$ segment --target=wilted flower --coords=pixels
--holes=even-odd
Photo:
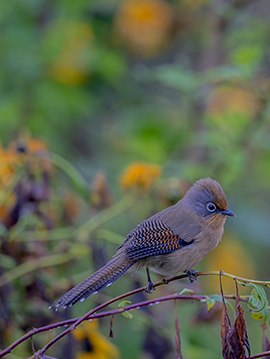
[[[104,172],[100,171],[95,176],[92,188],[91,197],[91,202],[92,208],[96,210],[100,210],[103,208],[109,207],[112,203],[112,196],[109,189],[106,176]]]
[[[35,139],[28,139],[27,141],[21,142],[11,142],[7,148],[3,148],[0,143],[0,184],[1,188],[0,197],[0,221],[8,228],[12,227],[19,219],[23,209],[26,206],[31,203],[31,212],[38,211],[38,202],[49,199],[49,175],[52,165],[49,158],[47,147],[42,140]]]

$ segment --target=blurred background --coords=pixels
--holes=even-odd
[[[122,0],[54,0],[2,0],[0,4],[0,207],[0,349],[4,348],[33,327],[38,327],[83,314],[101,302],[147,283],[144,270],[131,276],[127,274],[110,287],[65,311],[54,312],[47,307],[75,284],[84,279],[108,260],[125,237],[140,221],[180,199],[195,180],[208,176],[220,181],[227,195],[229,206],[238,216],[227,221],[222,243],[195,268],[202,270],[224,270],[239,276],[269,280],[270,224],[270,69],[269,65],[270,3],[266,0]],[[53,346],[47,355],[64,358],[122,358],[169,359],[175,357],[174,304],[169,302],[132,312],[132,319],[119,315],[114,318],[114,339],[109,339],[110,318],[85,324]],[[185,359],[221,358],[220,322],[221,312],[218,302],[209,314],[205,304],[180,301],[177,307],[181,331],[182,351]],[[218,278],[206,276],[191,285],[186,281],[175,282],[157,289],[152,295],[157,297],[191,287],[197,294],[219,294]],[[261,352],[261,322],[253,318],[244,304],[252,353]],[[17,347],[7,358],[24,358],[31,355],[30,340]],[[59,333],[55,330],[34,336],[34,347],[38,349]],[[225,293],[235,293],[234,282],[224,280]],[[133,302],[151,298],[146,293],[129,299]],[[241,293],[250,294],[250,288],[241,288]]]

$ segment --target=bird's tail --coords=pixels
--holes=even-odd
[[[50,306],[53,307],[57,310],[62,307],[65,308],[74,304],[78,301],[84,301],[90,294],[95,294],[99,291],[106,286],[108,286],[114,282],[128,270],[135,262],[117,253],[108,263],[90,276],[74,287],[66,293]]]

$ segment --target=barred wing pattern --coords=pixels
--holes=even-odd
[[[138,260],[146,257],[168,253],[178,250],[193,243],[194,239],[187,241],[183,240],[177,235],[172,232],[169,227],[162,222],[158,220],[153,220],[151,221],[144,221],[138,226],[129,234],[125,243],[125,253],[127,257],[134,260]]]

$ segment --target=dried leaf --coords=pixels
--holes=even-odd
[[[223,308],[221,324],[221,328],[222,348],[222,354],[224,359],[228,359],[230,358],[229,353],[231,349],[231,347],[228,339],[230,331],[231,331],[231,325],[230,320],[228,315],[222,286],[221,273],[220,274],[220,288],[222,300]]]
[[[240,296],[239,296],[237,283],[235,280],[237,296],[236,297],[236,319],[232,327],[231,326],[226,307],[225,302],[222,286],[221,279],[220,275],[220,285],[223,304],[223,311],[221,325],[222,350],[223,358],[226,359],[242,359],[246,358],[245,346],[248,352],[248,356],[250,357],[250,347],[247,334],[245,318],[244,317],[244,312],[241,306],[240,301]]]
[[[113,332],[113,327],[114,315],[112,315],[110,322],[110,335],[109,333],[110,338],[113,338],[114,337]]]
[[[227,309],[224,301],[223,303],[223,308],[221,324],[221,330],[222,346],[222,350],[223,358],[226,359],[231,359],[231,355],[230,357],[229,354],[231,350],[231,346],[229,340],[230,334],[232,330],[230,321],[227,311]]]
[[[208,297],[218,302],[223,303],[224,300],[224,303],[228,304],[235,315],[235,309],[231,302],[224,298],[221,297],[223,296],[217,294],[211,295]]]
[[[238,341],[239,347],[239,356],[236,357],[240,359],[245,358],[246,358],[245,347],[244,349],[245,346],[248,352],[248,356],[250,357],[250,345],[248,339],[247,331],[246,327],[246,323],[244,315],[244,311],[241,306],[240,301],[240,296],[239,296],[237,284],[236,283],[237,293],[237,302],[236,309],[237,317],[234,324],[235,332]]]
[[[176,302],[174,299],[174,308],[175,322],[175,326],[176,332],[175,336],[176,354],[176,359],[183,359],[183,357],[181,351],[180,331],[180,325],[177,314]]]

